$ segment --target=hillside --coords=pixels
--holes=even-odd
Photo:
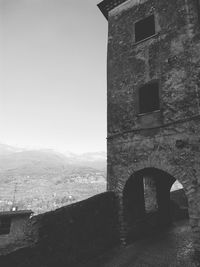
[[[105,169],[106,163],[106,156],[104,152],[93,153],[89,153],[78,155],[68,152],[62,153],[52,150],[45,149],[41,150],[31,150],[21,149],[1,144],[0,145],[0,210],[10,209],[13,202],[20,208],[25,208],[32,209],[35,213],[39,213],[57,208],[63,205],[87,198],[95,194],[105,191],[106,185],[105,179],[106,175]]]

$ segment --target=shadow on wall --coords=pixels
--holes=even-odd
[[[30,247],[24,248],[5,256],[0,257],[0,266],[31,267],[53,267],[57,266],[61,267],[74,266],[81,262],[85,262],[103,253],[109,249],[117,245],[119,241],[117,227],[117,213],[116,198],[114,192],[106,192],[83,201],[46,213],[33,217],[30,222],[29,237],[34,238],[34,244]]]
[[[188,207],[188,203],[187,198],[185,194],[184,189],[180,189],[169,193],[171,194],[170,195],[170,212],[171,224],[167,225],[161,226],[158,225],[158,212],[156,211],[151,212],[145,215],[145,220],[140,221],[131,228],[129,230],[127,237],[127,244],[133,243],[134,241],[146,238],[147,237],[152,235],[156,235],[160,233],[160,231],[164,231],[169,229],[169,228],[173,223],[174,222],[181,220],[189,219]]]
[[[170,192],[170,200],[171,212],[172,220],[174,221],[184,219],[189,219],[188,206],[188,201],[184,191],[184,189],[180,189],[175,191]]]
[[[126,225],[126,242],[130,243],[138,239],[144,238],[149,235],[151,235],[168,228],[176,220],[188,218],[188,205],[186,196],[183,189],[175,191],[170,193],[171,188],[176,180],[173,176],[161,170],[154,168],[146,168],[136,172],[130,176],[125,185],[123,193],[123,198],[124,218]]]

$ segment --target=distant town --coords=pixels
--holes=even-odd
[[[17,207],[18,210],[30,209],[36,214],[42,213],[48,211],[85,199],[106,190],[106,155],[104,152],[90,153],[84,155],[84,156],[72,154],[65,155],[51,150],[20,150],[16,148],[2,144],[0,146],[0,157],[1,161],[0,166],[0,192],[1,196],[0,205],[0,211],[7,211],[12,209],[12,207]]]

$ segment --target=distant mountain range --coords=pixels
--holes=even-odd
[[[0,144],[0,173],[7,172],[11,172],[24,174],[29,173],[45,173],[52,170],[61,170],[65,169],[70,171],[75,168],[93,168],[97,170],[105,171],[106,167],[106,152],[95,152],[80,154],[81,155],[67,152],[66,154],[55,151],[51,149],[30,150],[17,148],[3,144]]]
[[[21,208],[30,208],[39,212],[41,212],[58,207],[69,202],[68,196],[73,195],[73,201],[77,201],[98,193],[105,191],[106,179],[106,152],[86,153],[80,155],[69,152],[60,153],[51,149],[30,150],[28,149],[18,148],[0,143],[0,210],[8,208],[14,196],[15,186],[18,204]],[[57,199],[52,200],[52,197]]]

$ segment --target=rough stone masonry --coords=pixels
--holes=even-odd
[[[119,204],[119,218],[122,243],[126,241],[128,226],[125,216],[125,189],[131,178],[132,182],[132,188],[137,187],[135,192],[139,198],[139,185],[136,181],[136,176],[153,176],[160,185],[157,188],[157,199],[161,189],[160,195],[170,195],[161,188],[162,182],[167,185],[164,181],[168,179],[169,183],[166,190],[170,191],[171,184],[176,180],[182,184],[188,199],[190,224],[192,228],[195,251],[200,251],[200,108],[200,0],[194,0],[114,0],[105,0],[99,4],[100,9],[108,19],[109,30],[108,35],[108,56],[107,63],[108,75],[107,79],[108,119],[108,135],[107,139],[108,157],[108,189],[117,193]],[[160,207],[165,207],[164,202],[160,200]],[[131,200],[137,202],[137,198]],[[139,205],[139,199],[135,206]],[[146,208],[140,206],[141,210]],[[149,32],[144,31],[148,28]]]

